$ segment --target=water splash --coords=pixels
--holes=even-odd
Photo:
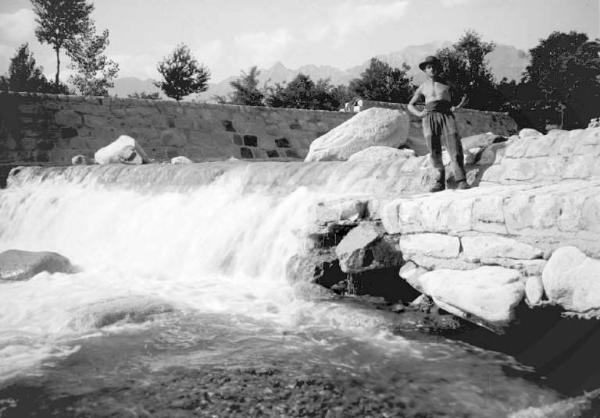
[[[120,166],[40,170],[27,168],[12,178],[10,187],[0,192],[0,250],[54,251],[66,256],[81,270],[73,275],[41,273],[27,282],[2,284],[0,295],[0,349],[16,345],[15,334],[27,333],[46,343],[60,345],[67,341],[95,331],[103,321],[89,312],[109,300],[129,300],[133,311],[141,298],[179,310],[190,310],[207,314],[241,315],[270,322],[282,328],[321,327],[377,334],[377,327],[386,323],[386,318],[342,306],[324,304],[297,290],[285,280],[285,266],[290,257],[300,251],[303,242],[295,233],[311,222],[317,202],[359,190],[348,178],[328,179],[331,169],[340,165],[325,165],[322,171],[278,164],[272,170],[258,169],[249,164],[216,163],[190,169],[185,167],[124,168]],[[289,182],[299,178],[310,186],[290,187]]]

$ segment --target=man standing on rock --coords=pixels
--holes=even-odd
[[[463,96],[459,104],[452,106],[452,100],[453,86],[441,76],[442,66],[438,58],[429,55],[418,67],[425,72],[428,79],[419,86],[408,105],[409,111],[422,119],[424,137],[431,154],[431,160],[437,176],[435,184],[431,187],[430,192],[445,190],[445,175],[442,157],[442,143],[448,152],[455,180],[458,182],[457,189],[465,189],[469,188],[465,175],[463,151],[453,112],[464,105],[467,96]],[[422,95],[425,100],[425,109],[420,111],[413,106]]]

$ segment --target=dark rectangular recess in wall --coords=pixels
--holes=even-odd
[[[240,147],[240,152],[241,158],[248,159],[252,159],[253,157],[252,151],[250,148],[244,147]]]
[[[253,147],[257,147],[258,145],[258,140],[257,136],[253,135],[244,135],[243,137],[244,141],[244,145]]]
[[[287,138],[283,137],[281,138],[275,139],[276,146],[280,148],[289,148],[290,146],[289,140]]]

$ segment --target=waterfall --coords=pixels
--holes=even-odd
[[[214,314],[240,315],[284,327],[319,326],[342,328],[361,328],[369,332],[383,319],[360,311],[350,314],[342,308],[318,303],[314,299],[321,296],[317,288],[301,294],[285,279],[285,266],[290,257],[299,252],[303,243],[297,232],[312,221],[312,209],[322,199],[370,192],[398,182],[394,174],[370,176],[376,180],[361,183],[353,177],[368,171],[388,172],[394,164],[355,165],[340,163],[314,165],[282,163],[254,163],[230,162],[175,167],[164,165],[134,167],[124,166],[52,168],[27,168],[9,178],[9,188],[0,191],[0,250],[54,251],[68,257],[78,270],[76,274],[40,273],[29,281],[0,284],[0,363],[8,365],[5,374],[14,371],[17,357],[30,361],[71,352],[73,340],[98,331],[97,319],[89,311],[109,300],[156,301],[175,309]]]

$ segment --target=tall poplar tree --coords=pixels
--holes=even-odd
[[[68,41],[72,40],[75,36],[87,32],[90,22],[90,15],[94,8],[93,4],[88,4],[86,0],[31,0],[34,11],[36,15],[36,22],[38,26],[35,31],[37,39],[42,43],[47,43],[51,45],[55,51],[57,60],[57,68],[55,82],[56,86],[59,86],[60,64],[60,51]]]

